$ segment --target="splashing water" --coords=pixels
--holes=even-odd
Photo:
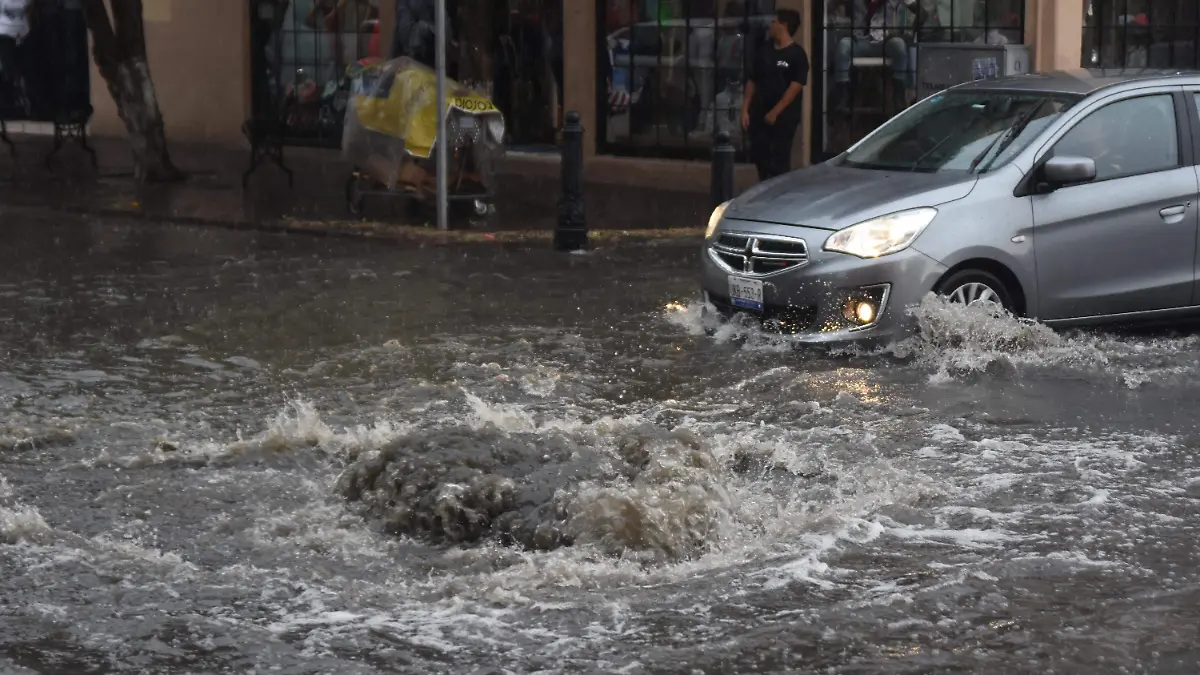
[[[909,309],[909,314],[916,319],[918,330],[917,335],[884,349],[899,357],[915,357],[918,363],[934,370],[931,381],[935,382],[950,379],[957,375],[1011,368],[1015,362],[1041,363],[1066,357],[1074,361],[1082,355],[1076,345],[1067,345],[1062,337],[1044,324],[1016,317],[999,306],[989,303],[964,305],[930,293],[926,295],[918,306]]]
[[[44,541],[51,533],[51,529],[37,509],[18,503],[13,496],[13,490],[4,476],[0,474],[0,544],[17,544]]]
[[[1059,332],[1034,320],[1017,317],[993,304],[962,305],[931,293],[906,311],[915,323],[914,335],[881,347],[866,349],[852,343],[828,346],[828,353],[834,356],[893,357],[930,371],[929,380],[934,384],[981,374],[1006,375],[1021,367],[1107,368],[1125,388],[1139,389],[1161,377],[1182,376],[1189,370],[1177,362],[1180,356],[1200,346],[1200,337],[1141,340],[1115,337],[1102,332],[1068,331]],[[702,301],[668,308],[664,320],[692,335],[710,335],[715,343],[741,342],[745,348],[776,350],[797,344],[790,336],[767,332],[743,314],[727,321],[704,312]],[[1145,366],[1148,358],[1162,362],[1158,366]]]

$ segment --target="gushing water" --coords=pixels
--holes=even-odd
[[[26,227],[4,259],[0,410],[0,671],[415,673],[510,672],[1191,672],[1195,667],[1200,558],[1191,524],[1200,516],[1200,444],[1192,413],[1200,342],[1193,334],[1057,331],[980,308],[952,306],[931,298],[915,309],[913,338],[872,352],[795,350],[789,340],[742,323],[707,323],[697,303],[666,301],[694,294],[693,262],[677,250],[600,251],[568,259],[532,251],[397,250],[272,239],[261,247],[228,233],[154,243],[164,230],[91,230],[97,240],[78,250],[50,245],[65,260],[29,268],[44,229]],[[166,300],[144,289],[172,288]]]

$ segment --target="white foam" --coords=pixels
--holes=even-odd
[[[705,335],[704,307],[702,303],[694,302],[690,303],[672,302],[667,304],[664,311],[667,322],[674,326],[682,329],[690,335],[699,337]]]
[[[936,424],[929,427],[927,431],[927,437],[931,440],[938,443],[954,444],[964,442],[965,438],[960,430],[947,424]]]
[[[48,540],[53,534],[53,530],[37,510],[31,507],[17,505],[12,508],[0,507],[0,543],[7,544],[32,543],[42,543]]]

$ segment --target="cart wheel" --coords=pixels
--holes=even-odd
[[[351,214],[358,216],[363,213],[365,197],[361,189],[361,180],[357,172],[352,173],[346,184],[346,201],[348,209]]]
[[[450,203],[448,212],[449,228],[452,229],[462,230],[471,229],[474,222],[477,218],[475,205],[473,201],[464,200],[460,201],[454,201]]]

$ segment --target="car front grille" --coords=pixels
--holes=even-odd
[[[764,330],[787,334],[803,333],[816,330],[819,306],[815,304],[800,306],[783,306],[766,305],[762,313],[752,314],[753,318]],[[709,293],[708,300],[719,313],[728,318],[746,311],[733,305],[727,296]]]
[[[713,260],[728,272],[751,277],[764,277],[803,266],[809,261],[807,243],[802,239],[778,235],[751,234],[734,232],[722,232],[710,243],[709,252]]]

